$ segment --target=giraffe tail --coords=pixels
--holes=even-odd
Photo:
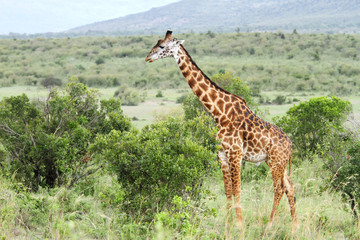
[[[292,157],[292,153],[289,160],[289,177],[291,175],[291,171]]]

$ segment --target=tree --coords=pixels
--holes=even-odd
[[[351,103],[334,96],[330,97],[322,97],[312,98],[308,101],[304,102],[300,102],[300,104],[292,107],[287,111],[285,116],[274,118],[275,124],[282,128],[290,137],[303,160],[316,152],[319,147],[324,146],[324,139],[331,129],[335,129],[341,131],[343,128],[343,123],[346,119],[347,115],[351,110]]]
[[[5,165],[7,173],[13,175],[27,186],[35,190],[40,186],[47,187],[52,187],[64,184],[71,186],[76,182],[94,172],[99,168],[92,159],[88,149],[90,145],[98,135],[108,133],[112,130],[125,131],[129,130],[131,126],[129,120],[123,116],[119,101],[114,99],[99,101],[97,91],[86,88],[83,84],[72,82],[62,91],[57,90],[51,91],[46,101],[34,105],[25,94],[3,99],[0,103],[0,141],[10,155]]]

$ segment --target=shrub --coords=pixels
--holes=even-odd
[[[114,129],[121,131],[126,131],[130,129],[130,121],[123,116],[119,101],[114,99],[98,101],[96,90],[89,90],[82,83],[71,82],[63,92],[56,90],[50,93],[45,103],[36,105],[30,102],[29,98],[24,94],[20,96],[5,98],[0,103],[0,141],[9,153],[9,160],[3,164],[9,174],[13,175],[27,186],[35,190],[40,186],[47,187],[52,187],[64,184],[70,186],[79,180],[96,171],[95,167],[88,149],[97,134],[107,133]]]
[[[274,118],[275,124],[283,129],[289,135],[303,160],[307,157],[317,152],[318,147],[324,145],[324,139],[327,134],[329,134],[330,129],[333,128],[340,130],[342,129],[342,125],[345,120],[347,115],[351,110],[351,103],[334,96],[332,97],[323,97],[311,98],[309,101],[301,102],[297,105],[290,108],[286,113],[286,115],[280,118],[278,117]]]
[[[355,218],[358,219],[357,210],[360,210],[360,174],[359,176],[360,168],[360,126],[358,122],[350,120],[352,119],[348,116],[348,120],[345,125],[345,131],[334,128],[331,128],[325,139],[323,146],[318,149],[324,163],[325,168],[330,174],[325,178],[329,181],[327,187],[331,190],[340,192],[343,198],[350,203],[351,209]]]
[[[159,90],[156,95],[156,98],[162,98],[163,96],[163,94],[161,90]]]
[[[45,78],[45,79],[41,81],[41,85],[47,88],[51,88],[55,86],[62,86],[62,80],[57,78],[52,77],[49,77]]]
[[[124,202],[125,210],[133,214],[140,213],[152,219],[157,211],[169,206],[174,196],[181,196],[188,195],[195,199],[199,199],[202,182],[205,177],[210,175],[217,167],[216,157],[217,143],[214,137],[216,132],[215,128],[211,127],[211,118],[205,115],[202,115],[190,121],[185,121],[179,118],[169,118],[168,120],[147,126],[140,132],[136,131],[126,132],[113,131],[109,134],[98,138],[92,149],[101,152],[97,157],[108,161],[110,169],[116,173],[119,181],[124,188],[126,193]]]
[[[286,96],[280,95],[278,95],[273,101],[274,104],[281,105],[285,103],[286,101]]]
[[[121,87],[115,91],[114,96],[120,99],[122,105],[131,106],[137,106],[139,103],[144,101],[144,96],[141,96],[138,92],[137,90],[133,90],[125,86]]]
[[[102,57],[98,57],[100,58],[97,58],[95,62],[97,65],[104,64],[105,62],[105,61]]]
[[[186,99],[188,96],[189,95],[184,95],[186,94],[182,95],[176,99],[176,103],[178,104],[182,104]]]

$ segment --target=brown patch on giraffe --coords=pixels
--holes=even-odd
[[[224,96],[224,101],[227,102],[230,100],[230,97],[227,95]]]
[[[224,110],[224,106],[225,102],[223,100],[219,99],[216,103],[216,104],[219,108],[219,109],[222,113]]]
[[[231,103],[226,103],[225,105],[225,109],[224,113],[227,114],[229,110],[233,107],[233,104]]]
[[[230,122],[229,119],[224,116],[223,116],[221,117],[220,117],[219,121],[221,126],[226,127],[228,126]]]
[[[217,94],[215,90],[210,90],[209,92],[209,96],[212,101],[213,101],[214,103],[217,98]]]
[[[232,108],[231,108],[228,114],[227,114],[229,119],[232,121],[235,121],[236,119],[236,113],[234,109]]]
[[[205,93],[202,97],[201,101],[206,102],[210,102],[209,99],[208,95],[206,94]]]
[[[249,132],[247,136],[247,140],[250,141],[252,141],[254,137],[254,134],[251,132]]]
[[[204,106],[210,111],[213,105],[208,103],[204,103]]]
[[[239,136],[239,133],[236,129],[233,134],[233,137],[236,138]]]
[[[189,76],[190,72],[191,71],[187,70],[182,72],[185,78],[187,78]]]
[[[235,109],[239,112],[241,112],[240,105],[239,101],[237,101],[236,103],[235,101],[234,107],[235,105]]]
[[[195,86],[196,82],[197,81],[193,78],[190,78],[188,81],[189,86],[192,88]]]
[[[181,63],[183,64],[179,66],[180,70],[182,71],[188,66],[184,63]]]
[[[199,83],[199,87],[200,87],[205,91],[207,91],[209,87],[207,87],[209,86],[204,83]]]
[[[194,90],[195,95],[198,97],[200,97],[203,91],[199,88],[198,88]]]
[[[197,78],[198,74],[198,72],[194,71],[193,70],[192,75],[194,78]]]
[[[212,113],[214,116],[219,116],[220,114],[220,113],[215,105],[214,104],[214,108],[212,112]],[[220,119],[217,117],[216,117],[216,119]]]

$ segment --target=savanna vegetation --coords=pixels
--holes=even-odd
[[[281,127],[294,141],[294,157],[291,171],[297,198],[296,206],[301,228],[293,233],[286,196],[281,202],[273,228],[265,230],[272,207],[273,191],[271,175],[265,163],[258,166],[244,163],[242,174],[242,203],[245,227],[241,232],[234,223],[225,228],[226,211],[221,169],[215,156],[220,144],[215,139],[217,130],[211,118],[189,90],[175,63],[170,59],[145,64],[144,57],[159,37],[151,36],[12,40],[0,40],[0,84],[2,88],[0,103],[0,237],[4,239],[360,239],[359,207],[360,197],[359,175],[360,167],[360,127],[356,103],[359,91],[360,36],[355,35],[297,34],[295,30],[293,34],[274,33],[200,34],[182,34],[177,37],[186,40],[185,46],[201,68],[222,88],[244,97],[253,111]],[[155,107],[178,106],[174,112],[157,114],[156,121],[145,121],[141,129],[133,124],[139,122],[124,111],[144,111],[143,102],[157,100]],[[277,109],[280,105],[282,113],[269,115],[267,109]],[[17,92],[21,85],[30,90],[26,95]],[[42,92],[37,97],[31,96],[31,91]]]
[[[343,95],[360,92],[358,80],[360,73],[358,66],[359,59],[360,37],[355,35],[338,34],[334,35],[324,34],[294,34],[274,33],[248,33],[216,34],[210,31],[205,34],[178,34],[177,38],[186,40],[184,45],[195,60],[210,77],[220,71],[228,71],[243,79],[253,90],[316,91],[328,91],[337,95]],[[16,85],[40,85],[46,78],[55,78],[65,81],[74,75],[80,82],[92,87],[107,86],[125,86],[139,88],[177,88],[186,86],[173,59],[146,65],[143,59],[159,37],[155,36],[133,36],[131,37],[99,37],[51,39],[0,39],[0,83],[2,87]]]

